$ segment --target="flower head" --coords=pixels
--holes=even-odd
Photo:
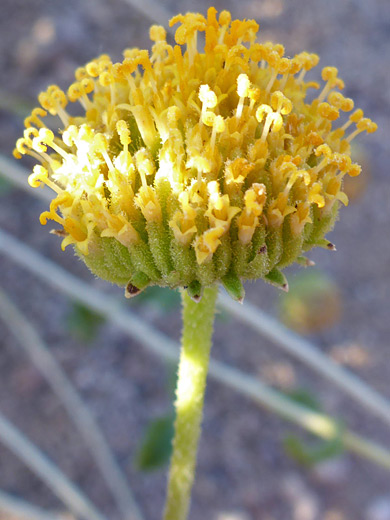
[[[343,190],[343,176],[358,176],[361,168],[350,160],[350,142],[359,133],[376,131],[376,125],[358,108],[348,118],[341,113],[353,111],[354,103],[339,91],[345,86],[334,66],[322,69],[323,86],[305,78],[308,72],[318,64],[319,56],[303,52],[292,58],[285,57],[283,45],[256,42],[259,25],[253,20],[232,20],[229,11],[219,13],[211,7],[206,16],[193,13],[175,16],[170,22],[171,26],[179,24],[175,34],[176,46],[168,45],[164,27],[151,26],[152,50],[126,49],[122,63],[113,63],[108,55],[102,55],[76,70],[75,80],[66,93],[54,84],[38,97],[40,104],[25,121],[26,131],[16,145],[15,156],[30,155],[39,161],[29,179],[31,186],[48,185],[56,194],[48,210],[41,214],[41,224],[51,220],[61,225],[62,248],[71,244],[95,274],[116,283],[127,285],[129,294],[134,294],[149,284],[188,286],[192,291],[221,281],[235,298],[242,294],[241,280],[263,278],[282,286],[287,286],[280,270],[295,261],[301,261],[301,253],[315,246],[330,246],[324,237],[334,224],[339,203],[348,204],[348,199]],[[44,124],[47,113],[60,118],[62,127],[56,134]],[[198,52],[197,36],[204,33],[204,50]],[[321,89],[317,95],[310,94],[311,89]],[[79,114],[75,115],[74,105],[79,107]]]

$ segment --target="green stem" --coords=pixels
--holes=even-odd
[[[214,318],[215,304],[219,287],[205,288],[201,301],[196,303],[188,296],[186,291],[182,291],[183,311],[183,333],[176,394],[176,412],[175,433],[168,485],[167,499],[164,516],[164,520],[186,520],[189,508],[191,492],[194,478],[197,450],[200,434],[204,397],[210,354]]]

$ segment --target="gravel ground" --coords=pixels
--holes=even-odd
[[[343,302],[343,316],[333,327],[310,338],[327,353],[353,345],[365,354],[365,362],[350,368],[390,399],[389,314],[390,272],[388,151],[390,90],[389,67],[383,62],[390,54],[390,2],[386,0],[272,0],[231,2],[216,2],[217,9],[229,8],[235,16],[255,17],[261,24],[261,38],[283,42],[290,56],[303,49],[320,54],[322,65],[337,65],[347,86],[346,93],[380,125],[377,133],[366,139],[371,175],[363,197],[341,212],[341,220],[329,238],[337,245],[337,253],[315,251],[310,256],[339,285]],[[230,520],[388,520],[390,516],[390,490],[388,473],[366,461],[347,454],[307,471],[285,455],[282,443],[286,435],[299,430],[221,385],[210,382],[207,393],[204,427],[191,514],[191,519]],[[134,470],[134,455],[148,421],[170,409],[167,381],[170,368],[106,323],[91,346],[71,338],[66,323],[70,302],[1,255],[1,285],[36,326],[93,411],[129,479],[148,520],[160,517],[165,493],[166,469],[147,474]],[[148,46],[148,20],[123,0],[45,1],[2,0],[0,19],[0,151],[9,156],[22,128],[22,118],[11,106],[22,112],[24,102],[30,103],[47,84],[55,82],[64,88],[72,79],[73,70],[97,54],[107,52],[118,59],[124,46]],[[4,324],[0,322],[0,410],[46,452],[106,512],[109,520],[118,519],[109,495],[78,434],[74,430],[59,402],[38,374]],[[260,375],[279,388],[308,388],[323,402],[325,409],[359,431],[390,447],[389,430],[325,381],[231,318],[217,321],[213,356],[255,375]],[[43,203],[15,189],[0,198],[0,226],[93,285],[120,297],[120,291],[94,279],[69,251],[61,253],[58,240],[37,222]],[[10,453],[0,445],[0,488],[48,508],[61,508],[59,503],[43,484]],[[180,317],[178,310],[132,304],[132,310],[172,337],[179,339]],[[247,286],[248,299],[270,313],[276,312],[279,296],[276,290],[260,282]],[[194,10],[192,1],[164,3],[171,12]],[[210,4],[200,0],[195,9],[205,11]]]

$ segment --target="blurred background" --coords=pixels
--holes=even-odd
[[[355,160],[363,165],[363,174],[345,187],[352,202],[340,211],[340,221],[328,238],[337,245],[337,252],[315,251],[308,256],[317,263],[316,268],[288,270],[291,291],[287,296],[261,282],[247,285],[247,299],[311,340],[321,350],[390,399],[390,239],[390,189],[388,159],[390,127],[390,34],[390,2],[386,0],[226,0],[213,3],[218,10],[229,9],[234,17],[255,18],[260,24],[260,39],[283,43],[289,56],[304,50],[320,54],[322,66],[337,65],[346,84],[345,93],[379,125],[378,133],[356,139]],[[390,473],[361,458],[327,446],[228,388],[210,380],[206,396],[205,417],[190,518],[215,520],[390,520]],[[164,502],[171,422],[175,368],[150,354],[136,342],[87,309],[77,305],[1,254],[0,286],[34,324],[94,414],[130,483],[147,519],[159,519]],[[154,9],[141,0],[139,7],[126,0],[2,0],[0,10],[0,152],[8,158],[23,129],[23,119],[34,105],[38,93],[53,82],[66,89],[73,78],[74,70],[100,53],[108,53],[117,61],[125,47],[149,48],[148,29],[154,14],[166,24],[164,9],[169,15],[196,9],[204,14],[211,3],[167,0]],[[0,320],[0,410],[63,469],[105,513],[109,520],[118,519],[111,497],[87,450],[60,403],[4,323]],[[314,408],[331,414],[357,431],[390,448],[390,430],[328,382],[222,310],[216,322],[213,356],[258,378]],[[39,224],[38,216],[46,204],[0,177],[0,227],[100,290],[121,298],[122,290],[94,279],[69,248],[62,254],[59,240]],[[58,499],[16,457],[0,444],[0,489],[48,509],[61,509]],[[152,288],[136,299],[122,304],[173,339],[180,340],[179,294]]]

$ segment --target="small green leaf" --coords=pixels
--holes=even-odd
[[[147,428],[138,451],[135,462],[137,469],[144,471],[151,471],[156,470],[166,465],[170,458],[172,450],[172,441],[174,433],[174,414],[170,414],[158,418],[152,421]]]
[[[313,394],[313,393],[303,388],[298,388],[290,392],[286,393],[286,396],[293,401],[298,404],[300,404],[312,410],[317,412],[321,412],[322,408],[321,404],[318,400]]]
[[[344,450],[344,446],[342,438],[343,426],[341,422],[338,422],[337,432],[334,438],[323,441],[318,441],[312,436],[309,437],[313,439],[309,442],[301,439],[295,435],[290,435],[286,436],[283,442],[284,449],[287,455],[303,466],[310,468],[323,461],[339,456]],[[321,412],[322,406],[315,396],[311,392],[304,389],[297,389],[286,394],[289,399],[294,402],[303,405],[309,409],[317,412]]]
[[[231,297],[233,299],[241,303],[243,302],[245,294],[245,290],[239,277],[235,273],[231,272],[226,275],[226,276],[222,278],[222,283],[225,289]]]
[[[200,301],[203,291],[202,284],[201,286],[200,282],[195,280],[188,286],[187,291],[188,294],[191,299],[195,301]]]
[[[289,288],[287,280],[284,274],[276,268],[274,268],[265,276],[265,280],[271,284],[284,291],[287,292]]]
[[[304,267],[311,267],[315,265],[315,262],[311,260],[304,256],[300,256],[296,259],[296,263]]]
[[[324,238],[325,239],[319,239],[313,242],[309,242],[310,248],[315,247],[321,247],[321,248],[333,251],[336,251],[336,248],[334,244],[328,240]]]
[[[293,435],[289,435],[284,439],[283,444],[285,452],[294,460],[305,467],[312,467],[327,460],[340,456],[344,450],[344,446],[342,440],[341,435],[337,435],[335,438],[328,441],[313,442],[309,444],[306,442]]]
[[[70,311],[67,316],[66,322],[69,329],[70,333],[74,335],[77,339],[87,343],[91,342],[96,336],[100,327],[105,321],[102,316],[92,311],[88,308],[78,303],[73,303]]]
[[[13,187],[10,182],[9,182],[1,176],[1,172],[0,175],[0,197],[6,195],[12,191]]]
[[[150,278],[144,273],[140,271],[134,273],[126,286],[125,291],[125,297],[129,299],[139,295],[150,283]]]

